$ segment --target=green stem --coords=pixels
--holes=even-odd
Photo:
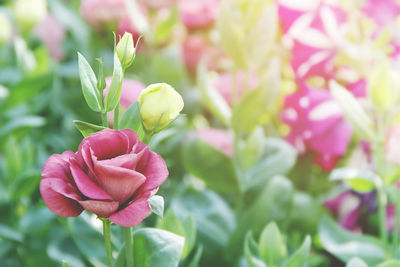
[[[396,253],[397,249],[400,244],[399,236],[400,220],[400,189],[395,188],[398,192],[397,191],[396,198],[394,220],[393,235],[393,239],[394,253]],[[395,186],[396,188],[396,185]]]
[[[120,108],[120,104],[119,101],[114,111],[114,120],[113,125],[114,127],[112,128],[116,129],[119,129],[119,118]]]
[[[382,184],[382,181],[379,181],[377,185],[378,208],[379,222],[379,226],[380,236],[385,245],[387,244],[388,238],[386,216],[386,211],[387,197]]]
[[[114,261],[112,256],[111,241],[111,222],[107,219],[103,218],[101,219],[103,222],[103,233],[104,237],[105,245],[106,252],[109,265],[109,267],[114,267]]]
[[[143,143],[145,144],[149,144],[150,140],[151,142],[152,134],[148,132],[145,130],[145,133],[143,139]]]
[[[107,112],[103,111],[101,113],[102,125],[107,128],[108,126],[107,116]]]
[[[133,257],[133,244],[132,231],[132,227],[122,227],[123,234],[123,238],[125,243],[125,249],[126,263],[126,267],[132,267],[134,266]]]

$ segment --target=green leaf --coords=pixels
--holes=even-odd
[[[9,134],[18,130],[23,130],[27,128],[34,128],[43,126],[46,122],[45,118],[38,116],[23,116],[15,118],[14,118],[10,121],[4,125],[3,125],[1,130],[0,131],[0,137],[3,137]]]
[[[134,243],[133,247],[134,259],[134,266],[153,266],[174,267],[178,266],[184,243],[184,238],[175,234],[163,230],[152,228],[144,228],[134,231],[133,235]]]
[[[218,255],[225,246],[228,241],[230,235],[236,226],[236,219],[232,211],[224,199],[214,192],[208,190],[198,191],[192,188],[188,188],[170,204],[178,217],[182,219],[186,218],[190,215],[192,215],[196,223],[198,243],[202,244],[206,255]]]
[[[248,232],[245,239],[244,250],[244,254],[247,262],[250,267],[266,267],[266,264],[261,260],[257,244],[254,240],[252,236],[251,232]]]
[[[367,193],[371,191],[375,188],[374,181],[376,175],[371,171],[367,170],[363,170],[352,168],[341,168],[339,169],[335,169],[331,174],[329,178],[331,180],[345,180],[353,190],[362,193]]]
[[[190,262],[187,266],[190,267],[198,267],[200,263],[201,258],[203,251],[203,246],[199,246],[196,251]]]
[[[31,171],[25,173],[20,177],[12,184],[11,189],[11,194],[13,199],[16,200],[20,199],[27,196],[30,196],[38,187],[42,177],[41,176],[41,172],[29,170]]]
[[[352,126],[356,133],[362,138],[368,140],[374,140],[375,134],[373,130],[373,123],[372,121],[363,108],[356,99],[350,92],[334,81],[332,80],[329,84],[330,89],[333,96],[340,106],[346,118]]]
[[[239,192],[239,186],[234,166],[231,158],[230,158],[221,152],[217,150],[195,136],[189,140],[184,144],[182,152],[182,160],[184,165],[188,172],[203,180],[209,188],[222,193],[235,193]]]
[[[67,262],[73,266],[80,267],[84,267],[85,265],[84,261],[83,260],[80,255],[79,251],[76,247],[72,239],[70,238],[65,238],[63,239],[57,239],[51,242],[47,248],[47,253],[50,258],[57,262],[59,262],[63,261],[63,265],[68,266]]]
[[[295,267],[306,266],[308,259],[310,251],[311,245],[311,240],[310,236],[307,235],[300,248],[296,250],[296,251],[287,261],[283,266],[286,267]]]
[[[123,72],[120,61],[116,53],[114,53],[114,68],[111,82],[108,93],[107,94],[104,102],[105,106],[105,111],[108,112],[114,110],[119,102],[122,88],[123,78]]]
[[[199,87],[201,93],[202,103],[220,120],[228,126],[232,115],[231,109],[227,103],[222,96],[212,84],[211,80],[207,74],[207,70],[205,66],[204,62],[201,62],[198,68],[197,78],[197,83]]]
[[[197,233],[196,228],[196,224],[193,216],[189,214],[182,222],[182,226],[184,230],[185,236],[185,244],[184,249],[182,254],[182,258],[184,258],[188,256],[194,247],[195,245]]]
[[[289,216],[290,209],[289,208],[293,199],[294,189],[290,180],[282,176],[274,176],[263,189],[259,195],[253,203],[240,212],[239,221],[238,226],[230,238],[227,250],[232,257],[235,257],[239,255],[244,239],[248,229],[252,229],[252,232],[256,235],[260,234],[264,227],[269,221],[274,220],[278,222],[278,224],[284,220]]]
[[[181,257],[182,259],[188,256],[193,248],[194,244],[195,244],[196,234],[195,222],[193,216],[189,215],[181,222],[175,213],[173,209],[169,209],[166,213],[164,218],[158,220],[157,224],[157,228],[163,229],[184,237],[185,238],[185,242],[183,250]]]
[[[171,35],[174,28],[178,21],[179,15],[178,11],[176,7],[170,8],[170,12],[169,17],[159,23],[158,24],[154,32],[154,39],[155,43],[160,44],[166,41],[169,36]]]
[[[119,128],[122,129],[130,129],[136,132],[138,132],[138,131],[142,124],[141,121],[139,103],[136,101],[130,105],[123,115],[119,123]]]
[[[97,89],[97,80],[94,72],[89,64],[84,57],[78,51],[78,57],[79,73],[81,82],[82,90],[84,97],[88,105],[93,111],[98,112],[102,111],[102,97]]]
[[[62,263],[62,267],[69,267],[68,263],[64,261]]]
[[[376,265],[384,260],[386,255],[384,247],[381,241],[371,236],[355,234],[342,228],[332,219],[325,215],[321,220],[319,227],[319,236],[322,244],[326,250],[344,262],[348,261],[354,257],[358,257],[365,261],[368,264]]]
[[[352,258],[350,261],[349,260],[346,264],[346,267],[368,267],[368,265],[361,259],[357,257]]]
[[[262,149],[262,151],[259,162],[254,165],[247,173],[247,188],[262,186],[268,180],[272,177],[276,175],[284,175],[293,167],[296,162],[297,154],[296,150],[287,142],[278,138],[266,138],[258,144]]]
[[[154,195],[149,199],[147,200],[150,205],[152,212],[159,216],[159,217],[163,218],[164,208],[164,199],[163,197],[158,195]]]
[[[84,137],[86,137],[101,130],[106,129],[105,127],[96,125],[94,124],[78,120],[74,120],[73,122],[75,126],[81,133]]]
[[[82,215],[75,218],[68,218],[68,225],[70,232],[71,236],[77,247],[85,258],[94,266],[106,266],[107,259],[106,256],[106,252],[104,246],[104,242],[102,234],[100,230],[93,227],[89,222],[89,216]]]
[[[391,259],[393,260],[388,260],[378,265],[377,267],[398,267],[400,266],[400,262],[399,260]]]
[[[20,233],[6,225],[2,224],[0,224],[0,236],[2,239],[6,239],[18,242],[23,242],[23,237]]]
[[[286,258],[287,254],[286,245],[278,228],[275,222],[271,222],[266,226],[261,234],[260,239],[259,246],[260,256],[268,265],[277,266]]]

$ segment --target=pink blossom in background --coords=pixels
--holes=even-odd
[[[381,28],[385,27],[394,22],[395,22],[396,18],[400,15],[400,6],[398,2],[394,0],[367,0],[364,7],[363,6],[362,11],[369,17]]]
[[[337,43],[340,38],[338,29],[346,20],[347,15],[343,10],[338,7],[323,3],[309,10],[297,10],[280,3],[279,8],[280,21],[285,35],[286,40],[290,40],[292,53],[291,64],[297,79],[303,80],[316,75],[328,79],[332,78],[333,72],[333,59],[337,51]]]
[[[386,136],[385,145],[385,157],[388,162],[395,165],[399,165],[400,167],[400,124],[398,124],[388,129]]]
[[[123,17],[118,21],[118,28],[117,33],[118,31],[118,36],[123,36],[125,32],[131,33],[134,41],[134,45],[137,46],[137,51],[141,51],[141,50],[143,47],[143,42],[141,42],[137,43],[140,37],[143,33],[138,30],[136,26],[132,23],[131,19],[127,16]]]
[[[122,114],[131,104],[132,104],[137,100],[142,90],[146,87],[144,84],[137,80],[129,79],[124,79],[121,91],[120,104],[120,110]],[[106,87],[104,91],[103,92],[103,96],[104,98],[107,94],[111,83],[112,77],[108,77],[104,80],[106,80]],[[112,111],[107,113],[107,116],[109,124],[112,125],[113,123],[114,115],[114,111]]]
[[[387,222],[387,229],[389,232],[393,231],[395,218],[395,208],[396,208],[394,204],[390,204],[392,205],[388,205],[386,210]]]
[[[195,134],[202,140],[217,150],[223,153],[229,157],[232,157],[234,153],[233,141],[231,137],[227,131],[210,128],[203,128],[205,129],[200,129],[195,131]]]
[[[350,83],[350,82],[346,84],[346,88],[357,98],[363,98],[367,97],[367,80],[363,78],[364,79],[359,79],[358,81]]]
[[[200,29],[209,27],[213,24],[218,14],[219,0],[180,0],[178,4],[181,20],[185,26],[189,29]]]
[[[205,55],[209,45],[208,40],[204,37],[206,36],[198,34],[194,34],[192,35],[188,35],[187,37],[182,44],[182,54],[185,65],[188,69],[190,71],[194,72],[197,68],[197,67],[201,60]]]
[[[127,17],[127,10],[125,0],[81,0],[80,13],[84,19],[94,26],[99,27],[106,23],[118,22],[122,18]]]
[[[234,76],[231,72],[226,72],[220,74],[216,80],[214,86],[227,102],[230,105],[232,105],[232,95]],[[238,99],[242,98],[244,92],[245,76],[245,71],[239,70],[236,75],[236,83],[237,89]],[[252,90],[256,88],[258,84],[258,79],[254,72],[248,73],[246,90]]]
[[[290,132],[286,139],[295,146],[298,151],[303,154],[309,151],[316,153],[314,162],[320,166],[323,170],[330,170],[334,168],[338,160],[346,153],[352,134],[352,130],[350,126],[343,117],[340,109],[328,90],[309,87],[304,85],[299,90],[285,98],[283,110],[281,114],[282,121],[290,127]]]
[[[42,172],[42,179],[40,185],[40,192],[47,207],[55,214],[66,217],[76,217],[85,209],[101,217],[106,218],[118,225],[126,227],[137,225],[150,214],[151,208],[147,200],[156,193],[160,185],[164,182],[168,175],[168,171],[164,160],[157,154],[149,150],[148,146],[140,142],[136,133],[130,129],[118,130],[106,129],[84,138],[80,145],[77,152],[67,151],[61,154],[53,154],[44,165]]]
[[[332,212],[336,218],[337,217],[340,224],[343,228],[350,230],[357,231],[361,231],[357,223],[360,218],[361,208],[362,203],[360,199],[349,191],[347,191],[329,200],[324,203],[325,208]]]
[[[66,34],[66,30],[63,26],[53,15],[49,14],[48,16],[37,25],[34,31],[35,35],[39,37],[42,42],[46,47],[52,57],[58,60],[62,59],[64,55],[62,44]]]

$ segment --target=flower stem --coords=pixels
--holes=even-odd
[[[107,114],[107,112],[103,111],[101,113],[102,124],[104,127],[108,127]]]
[[[386,245],[388,240],[388,236],[386,226],[387,228],[386,215],[386,209],[387,197],[384,191],[381,181],[380,180],[380,183],[377,187],[378,206],[379,224],[379,229],[381,238],[385,245]]]
[[[395,189],[398,191],[396,195],[396,200],[395,205],[394,218],[393,235],[393,240],[394,252],[395,254],[397,250],[400,245],[399,235],[400,219],[400,190],[397,188]],[[395,187],[398,187],[396,186],[395,184]]]
[[[112,128],[116,129],[119,129],[119,116],[120,108],[120,104],[119,101],[114,111],[114,120],[113,125],[114,127]]]
[[[133,257],[133,244],[132,231],[132,227],[122,227],[123,234],[123,238],[125,243],[125,249],[126,263],[126,267],[132,267],[134,266]]]
[[[112,256],[111,241],[111,222],[107,219],[104,218],[102,219],[103,223],[103,233],[104,237],[105,245],[106,252],[109,265],[109,267],[114,267],[114,261]]]

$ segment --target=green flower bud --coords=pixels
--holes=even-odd
[[[122,68],[125,69],[127,68],[132,64],[135,57],[136,48],[134,46],[133,38],[131,34],[126,32],[125,33],[118,43],[117,47],[116,48],[116,52],[121,63]]]
[[[0,13],[0,45],[4,44],[6,42],[10,39],[12,31],[12,28],[9,20],[4,14]]]
[[[17,0],[15,3],[14,10],[15,14],[15,18],[18,23],[23,31],[30,31],[35,25],[46,17],[47,13],[47,9],[46,0]]]
[[[171,86],[165,83],[158,83],[150,85],[145,89],[141,93],[138,100],[140,107],[140,113],[142,120],[144,126],[147,131],[151,131],[158,132],[170,124],[178,116],[180,112],[183,108],[184,104],[183,100],[179,93],[174,90]]]

